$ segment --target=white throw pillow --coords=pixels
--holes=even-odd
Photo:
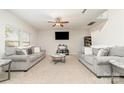
[[[34,53],[39,53],[40,51],[40,47],[34,47]]]
[[[92,48],[88,47],[85,47],[84,50],[85,55],[92,55]]]
[[[97,56],[107,56],[109,51],[108,49],[100,49],[98,52]]]

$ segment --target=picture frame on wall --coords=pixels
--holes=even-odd
[[[19,29],[16,27],[12,25],[6,25],[5,30],[5,38],[6,36],[5,41],[5,46],[10,47],[18,47],[19,45],[19,35],[20,29]]]

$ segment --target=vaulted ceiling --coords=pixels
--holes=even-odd
[[[20,18],[31,25],[33,27],[38,30],[45,30],[53,28],[51,23],[48,23],[48,21],[53,20],[53,22],[56,17],[60,17],[64,20],[70,21],[69,22],[69,23],[64,25],[63,29],[75,29],[86,28],[87,24],[97,17],[98,16],[106,10],[104,9],[89,9],[84,13],[81,12],[85,9],[9,9],[8,11],[13,14]],[[57,29],[55,26],[54,29]]]

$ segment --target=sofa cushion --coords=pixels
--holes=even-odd
[[[16,55],[24,55],[24,52],[19,50],[16,50]]]
[[[124,57],[124,47],[112,47],[114,48],[110,48],[109,56],[115,56]]]
[[[29,48],[27,50],[28,55],[32,54],[32,50],[33,49]]]
[[[31,54],[29,57],[29,61],[32,62],[41,57],[42,55],[42,53],[33,53],[35,54]]]
[[[26,48],[18,49],[17,47],[16,51],[16,55],[28,55],[27,49]]]
[[[109,50],[109,48],[103,48],[105,49],[102,48],[98,51],[97,56],[108,56]]]
[[[100,48],[92,48],[92,52],[94,56],[97,56],[99,49]]]
[[[83,56],[84,61],[91,65],[95,64],[94,63],[94,60],[95,56],[89,55],[85,55],[87,56]]]
[[[7,59],[11,59],[13,62],[28,62],[26,61],[32,62],[36,60],[41,57],[44,53],[42,52],[38,53],[37,53],[29,55],[16,55],[4,56],[3,58]]]
[[[17,49],[19,50],[16,50],[16,55],[25,55],[24,51],[20,50],[22,49]]]
[[[92,55],[92,48],[90,47],[85,47],[84,50],[84,54],[87,55]]]
[[[26,62],[28,57],[25,55],[12,55],[4,57],[4,58],[10,59],[14,62]]]
[[[32,53],[39,53],[41,51],[41,47],[39,46],[33,46],[31,47],[32,49]]]

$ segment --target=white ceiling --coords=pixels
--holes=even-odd
[[[28,23],[33,27],[38,30],[45,30],[53,28],[51,23],[48,23],[48,21],[53,20],[57,17],[62,17],[63,20],[69,21],[69,23],[64,25],[64,29],[76,29],[85,28],[88,23],[94,19],[99,15],[105,11],[104,9],[88,9],[83,15],[82,13],[83,9],[9,9],[11,10],[7,10],[17,16],[23,20]],[[55,28],[56,30],[56,27]]]

